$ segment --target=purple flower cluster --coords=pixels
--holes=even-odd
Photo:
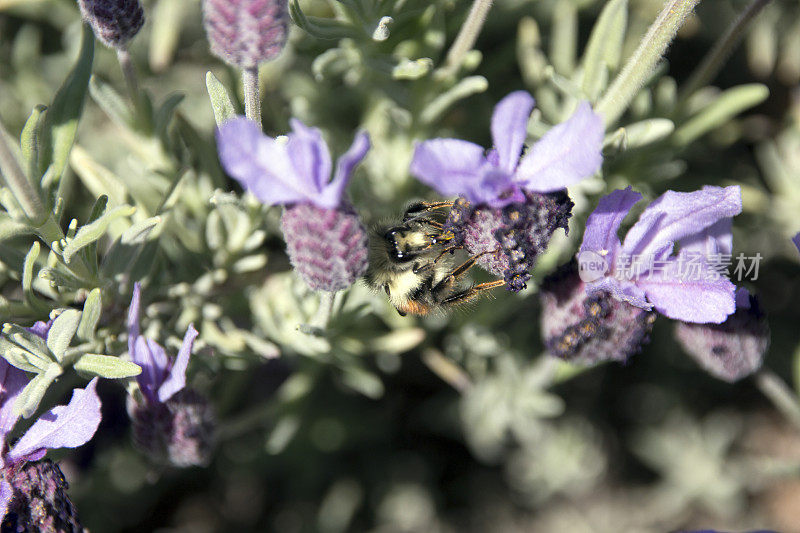
[[[3,524],[13,525],[26,531],[41,527],[51,527],[52,532],[78,523],[74,509],[65,492],[67,485],[57,466],[47,462],[39,462],[49,449],[78,447],[90,440],[97,429],[101,419],[101,403],[96,391],[97,377],[90,381],[86,388],[74,390],[69,404],[55,407],[40,416],[21,438],[9,447],[7,437],[19,419],[13,407],[29,380],[23,371],[0,359],[0,474],[0,517],[4,517]],[[44,327],[42,322],[37,327]]]
[[[358,133],[350,149],[338,159],[334,171],[329,150],[318,129],[308,127],[298,120],[291,120],[292,131],[284,140],[265,136],[257,125],[242,117],[225,123],[219,128],[217,136],[220,160],[227,172],[266,205],[287,205],[282,220],[282,226],[292,264],[309,286],[314,290],[334,292],[349,287],[367,270],[368,240],[367,233],[354,209],[344,197],[345,188],[355,168],[365,156],[370,147],[369,136],[364,132]]]
[[[122,48],[139,32],[145,21],[144,12],[139,0],[79,0],[79,5],[83,18],[91,25],[96,37],[108,47]]]
[[[181,467],[206,464],[210,458],[213,442],[213,414],[207,400],[196,392],[186,389],[186,371],[194,341],[198,334],[197,330],[190,324],[184,337],[182,345],[175,359],[170,359],[163,347],[153,340],[140,335],[141,286],[136,282],[128,316],[128,346],[131,359],[143,369],[136,379],[143,396],[142,401],[128,397],[128,411],[132,420],[134,442],[152,458]]]
[[[491,130],[494,146],[488,151],[473,143],[456,139],[434,139],[418,143],[410,168],[411,173],[443,195],[460,197],[451,211],[444,228],[452,235],[455,244],[478,256],[478,263],[491,273],[503,277],[507,290],[518,291],[524,289],[537,258],[546,248],[554,231],[559,228],[566,229],[572,206],[564,188],[596,173],[602,165],[601,152],[604,128],[602,120],[584,101],[567,121],[554,127],[527,151],[523,153],[528,121],[535,102],[527,92],[517,91],[508,95],[497,104],[492,117]]]
[[[243,68],[252,68],[265,61],[275,58],[283,49],[287,40],[289,20],[287,0],[203,0],[204,23],[212,52],[229,64]]]

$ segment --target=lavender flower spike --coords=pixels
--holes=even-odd
[[[136,378],[144,400],[139,402],[129,397],[127,408],[133,423],[133,435],[135,443],[151,457],[181,467],[205,464],[210,459],[213,437],[213,413],[207,400],[195,391],[186,388],[186,371],[194,341],[199,333],[190,323],[176,358],[172,360],[168,357],[164,348],[154,341],[141,335],[140,326],[141,286],[136,282],[128,316],[128,343],[131,359],[142,367],[142,373]]]
[[[730,218],[741,212],[741,194],[738,186],[722,188],[708,186],[699,191],[684,193],[668,191],[651,204],[629,230],[624,241],[620,243],[617,233],[621,222],[641,196],[629,188],[615,191],[603,198],[587,221],[584,237],[578,256],[582,278],[587,284],[587,292],[607,291],[616,299],[643,309],[654,309],[668,317],[692,323],[722,323],[735,309],[735,286],[711,267],[713,255],[731,253]],[[678,253],[673,254],[675,243],[681,247]]]
[[[123,48],[141,29],[145,19],[143,10],[139,0],[77,0],[83,17],[91,26],[97,38],[107,46],[119,49]]]
[[[66,495],[66,483],[57,466],[48,461],[40,462],[48,449],[78,447],[90,440],[98,428],[101,418],[101,404],[95,390],[98,378],[94,378],[84,389],[75,389],[68,405],[55,407],[42,415],[10,449],[5,441],[19,418],[14,412],[14,404],[28,381],[26,374],[0,358],[0,517],[4,517],[3,524],[16,524],[15,530],[32,530],[42,528],[55,531],[60,527],[79,525],[75,511]]]
[[[455,139],[435,139],[421,142],[416,147],[410,170],[419,179],[445,196],[463,196],[473,204],[484,204],[494,208],[501,208],[511,203],[524,201],[523,191],[543,193],[558,191],[597,172],[602,164],[601,152],[604,128],[602,118],[594,112],[588,102],[581,102],[574,114],[565,122],[554,127],[546,134],[522,157],[527,132],[527,123],[534,104],[533,98],[526,91],[517,91],[509,94],[496,105],[492,118],[491,127],[494,148],[486,154],[482,147],[467,141]]]
[[[345,188],[355,168],[365,156],[371,145],[366,132],[358,132],[349,150],[339,158],[331,181],[332,163],[330,153],[318,129],[308,127],[295,118],[290,121],[293,131],[287,135],[288,142],[263,135],[256,124],[244,118],[238,118],[223,124],[218,130],[217,137],[220,159],[226,171],[264,204],[288,206],[281,220],[291,262],[300,275],[312,289],[333,292],[347,288],[366,271],[368,253],[366,232],[354,210],[344,197]]]

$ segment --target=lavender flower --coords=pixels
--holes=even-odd
[[[418,143],[410,168],[412,174],[445,196],[460,196],[444,227],[453,235],[454,244],[462,246],[473,255],[483,254],[477,261],[492,274],[503,276],[508,290],[518,291],[523,289],[538,256],[546,247],[554,231],[559,228],[567,229],[572,203],[564,192],[564,188],[597,172],[602,164],[601,152],[604,128],[602,119],[593,112],[588,102],[582,102],[567,121],[554,127],[521,157],[527,133],[527,123],[535,102],[527,92],[518,91],[510,94],[498,103],[493,113],[491,128],[494,146],[488,153],[480,146],[459,139],[435,139]]]
[[[287,0],[203,0],[204,23],[212,52],[229,64],[243,68],[253,68],[262,62],[275,58],[283,49],[287,40],[289,20]]]
[[[761,366],[770,341],[769,330],[765,316],[761,310],[755,297],[750,295],[746,289],[740,288],[736,294],[736,312],[729,316],[722,324],[696,324],[684,322],[677,322],[675,333],[678,342],[688,354],[692,356],[703,369],[719,379],[729,382],[735,382],[757,371]]]
[[[358,133],[350,149],[339,158],[333,177],[329,182],[332,168],[330,153],[318,129],[308,127],[295,118],[290,121],[293,130],[286,142],[263,135],[257,125],[243,117],[222,124],[217,135],[220,159],[225,170],[266,205],[287,205],[282,220],[282,227],[287,244],[289,256],[293,266],[312,289],[334,292],[352,285],[366,270],[368,253],[367,233],[354,210],[343,197],[345,188],[356,165],[363,159],[370,147],[369,138],[365,132]]]
[[[177,356],[173,361],[169,359],[163,347],[154,341],[140,334],[140,316],[141,286],[136,282],[128,316],[128,348],[132,361],[141,366],[142,372],[136,378],[143,397],[141,402],[128,398],[128,411],[133,423],[134,442],[152,457],[180,466],[201,465],[207,463],[211,453],[213,428],[213,414],[207,400],[197,393],[186,389],[185,375],[194,341],[199,333],[190,323]]]
[[[793,237],[792,241],[795,246],[798,250],[799,253],[800,251],[800,232]]]
[[[96,37],[107,46],[119,49],[123,48],[140,30],[144,23],[144,13],[139,0],[78,0],[82,16],[91,26]]]
[[[692,323],[722,323],[735,309],[735,287],[728,279],[714,271],[708,258],[712,254],[730,253],[730,218],[741,211],[741,194],[738,186],[725,187],[708,187],[689,193],[668,191],[647,207],[620,244],[617,234],[621,222],[642,196],[629,188],[615,191],[603,198],[587,221],[584,237],[578,256],[583,280],[587,282],[587,290],[591,295],[605,290],[616,299],[646,310],[654,309],[668,317]],[[680,245],[679,253],[673,254],[675,243]]]
[[[74,389],[69,405],[55,407],[42,415],[13,446],[9,447],[6,439],[19,417],[14,411],[14,404],[29,380],[23,371],[0,359],[0,473],[0,516],[4,516],[3,527],[15,525],[15,531],[24,530],[72,531],[74,527],[81,529],[74,508],[66,495],[67,484],[58,467],[47,461],[39,462],[49,449],[78,447],[92,438],[101,420],[101,402],[95,391],[97,378],[92,379],[85,389]]]

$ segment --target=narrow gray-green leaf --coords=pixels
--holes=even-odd
[[[27,162],[26,171],[28,179],[32,184],[38,184],[40,176],[39,171],[39,162],[41,135],[45,120],[45,113],[46,107],[42,105],[36,105],[32,111],[22,131],[20,138],[20,143],[22,158]]]
[[[447,109],[458,101],[474,94],[486,91],[488,87],[488,82],[486,78],[482,76],[469,76],[461,80],[451,88],[433,99],[422,111],[420,117],[421,121],[428,124],[432,123],[439,118]]]
[[[185,97],[184,93],[171,93],[157,111],[155,115],[155,131],[158,136],[163,137],[178,105],[182,102]]]
[[[210,71],[206,75],[206,85],[214,114],[216,124],[219,126],[224,122],[232,118],[236,115],[236,111],[229,94],[227,90],[220,80]]]
[[[673,141],[676,145],[683,146],[688,144],[713,129],[722,125],[740,113],[763,102],[769,95],[769,90],[764,84],[746,84],[729,89],[720,94],[718,98],[676,130],[673,136]]]
[[[25,387],[17,398],[13,409],[15,414],[19,414],[25,418],[28,418],[34,414],[38,407],[47,390],[52,383],[61,373],[61,367],[56,363],[52,363],[45,372],[37,374]]]
[[[92,377],[97,376],[110,379],[117,379],[136,376],[140,374],[142,370],[138,365],[132,362],[113,356],[93,354],[85,354],[73,364],[73,368],[80,373],[88,375]]]
[[[37,366],[32,364],[29,359],[29,352],[8,340],[4,338],[0,337],[0,355],[11,365],[24,371],[37,373],[41,371]]]
[[[18,355],[40,371],[46,369],[53,361],[48,348],[44,340],[36,334],[18,325],[6,323],[3,327],[3,332],[7,339],[18,346],[23,351]]]
[[[106,114],[117,124],[128,129],[134,129],[134,116],[131,109],[124,99],[111,85],[94,75],[90,78],[89,87],[89,92],[91,97]]]
[[[51,353],[55,356],[56,360],[61,361],[77,330],[81,319],[81,312],[74,309],[66,309],[55,319],[48,333],[46,343]]]
[[[43,130],[42,155],[40,159],[40,173],[45,174],[43,181],[53,183],[59,181],[68,161],[70,151],[74,141],[91,73],[94,51],[94,35],[88,24],[84,24],[81,48],[77,63],[55,96],[53,102],[46,115],[45,126]]]
[[[163,218],[159,216],[151,217],[133,224],[121,235],[120,240],[121,244],[130,245],[140,244],[147,241],[150,234],[157,226],[163,222]]]
[[[667,137],[673,132],[675,128],[674,124],[671,120],[663,118],[653,118],[631,124],[625,127],[627,139],[627,147],[632,148],[646,145],[663,139]]]
[[[35,263],[39,256],[40,252],[40,245],[38,241],[34,241],[34,242],[26,256],[23,264],[22,285],[24,300],[30,305],[35,305],[38,303],[38,298],[33,291],[32,284],[33,280]]]
[[[88,295],[84,303],[83,310],[77,332],[77,336],[81,339],[87,341],[92,341],[102,312],[102,300],[100,288],[95,288]]]
[[[74,239],[68,242],[62,253],[65,262],[69,263],[75,253],[86,246],[96,241],[102,237],[106,231],[110,223],[115,219],[132,215],[135,210],[133,206],[123,205],[112,209],[103,214],[101,218],[90,224],[81,227],[78,231]]]
[[[6,240],[15,237],[26,234],[31,234],[35,231],[33,227],[28,224],[18,222],[6,213],[0,211],[0,241]]]
[[[583,74],[582,89],[590,101],[594,102],[603,89],[603,80],[608,78],[602,70],[606,69],[613,70],[617,68],[620,60],[627,21],[627,0],[610,0],[603,9],[592,30],[583,59]]]

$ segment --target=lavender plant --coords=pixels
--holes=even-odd
[[[798,105],[791,46],[776,54],[775,43],[796,41],[786,2],[643,0],[491,1],[353,0],[230,1],[0,0],[0,378],[3,528],[113,531],[178,527],[190,530],[289,531],[514,531],[762,529],[792,530],[800,421],[797,322]],[[362,281],[372,247],[396,257],[392,287],[429,316],[404,317]],[[92,445],[49,461],[46,449],[80,447],[97,432]],[[392,227],[391,237],[367,228]],[[735,48],[745,38],[747,58]]]

